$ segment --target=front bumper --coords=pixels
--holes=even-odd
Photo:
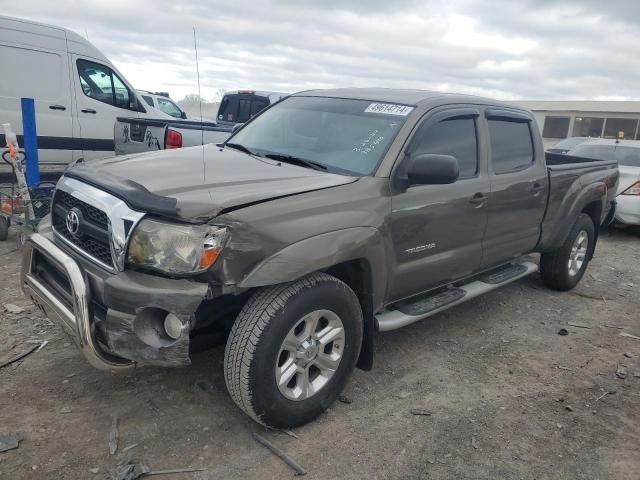
[[[83,259],[76,259],[55,243],[44,233],[34,233],[27,241],[24,247],[21,280],[23,291],[53,322],[61,326],[73,339],[90,364],[100,369],[121,372],[129,370],[137,364],[164,366],[180,366],[189,364],[189,332],[195,320],[195,311],[208,293],[208,285],[183,279],[175,280],[134,272],[122,272],[118,274],[106,274]],[[161,323],[156,322],[158,312],[174,313],[182,322],[184,326],[183,334],[177,339],[162,338]]]
[[[634,195],[619,195],[616,197],[617,205],[615,216],[615,220],[626,225],[640,225],[640,196]]]
[[[89,310],[89,294],[84,274],[75,261],[56,245],[41,234],[34,233],[24,245],[21,281],[24,293],[45,313],[48,318],[62,327],[74,340],[89,363],[97,368],[115,371],[125,371],[131,369],[134,365],[133,361],[119,358],[104,352],[99,346],[95,336],[95,330]],[[69,283],[72,297],[72,309],[53,291],[44,284],[34,273],[34,255],[36,251],[45,256],[47,260],[57,265],[62,273],[66,276]]]

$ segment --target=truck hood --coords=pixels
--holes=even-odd
[[[132,209],[191,222],[206,222],[219,214],[243,207],[279,198],[316,190],[329,188],[354,182],[359,178],[333,174],[253,156],[228,148],[207,145],[202,146],[148,153],[77,163],[65,172],[65,176],[74,178],[104,190],[124,200]]]

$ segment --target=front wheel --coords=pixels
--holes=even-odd
[[[595,228],[591,217],[585,214],[580,214],[562,246],[558,249],[552,252],[543,253],[541,257],[540,270],[544,283],[552,289],[564,291],[574,288],[581,279],[585,272],[595,246]]]
[[[244,412],[260,423],[277,428],[288,428],[298,426],[315,419],[335,401],[354,369],[361,345],[363,332],[362,311],[356,295],[346,284],[334,277],[323,273],[314,273],[294,282],[261,289],[255,292],[241,311],[230,333],[225,352],[225,380],[232,399]]]

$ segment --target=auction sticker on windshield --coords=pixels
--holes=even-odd
[[[396,104],[378,103],[372,103],[363,111],[366,113],[374,113],[395,115],[402,116],[407,116],[412,111],[414,107],[403,105]]]

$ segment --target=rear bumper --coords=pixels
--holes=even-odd
[[[89,363],[99,369],[120,372],[126,371],[138,364],[174,367],[190,364],[189,349],[191,327],[195,322],[195,312],[207,294],[209,285],[184,279],[171,279],[135,272],[106,273],[84,259],[76,258],[48,238],[45,227],[43,232],[33,234],[24,245],[21,282],[24,293],[55,323],[62,327],[70,335]],[[178,338],[170,338],[164,334],[164,318],[170,313],[178,317],[184,327]]]
[[[640,196],[632,195],[619,195],[616,197],[617,205],[615,216],[615,220],[626,225],[640,225]]]
[[[95,337],[95,330],[89,310],[89,294],[85,277],[78,265],[70,256],[41,234],[35,233],[29,238],[24,247],[21,280],[23,291],[38,307],[42,309],[49,319],[61,326],[73,339],[89,363],[97,368],[114,371],[125,371],[131,369],[134,365],[133,361],[116,357],[107,353],[101,349]],[[72,305],[71,309],[49,288],[34,274],[33,269],[34,254],[36,250],[46,257],[51,262],[57,265],[62,273],[68,278],[72,297]]]

